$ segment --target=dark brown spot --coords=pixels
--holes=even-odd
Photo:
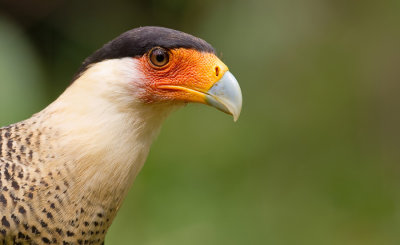
[[[62,231],[60,228],[56,228],[56,232],[61,235],[62,235],[63,232]]]
[[[30,145],[31,143],[31,141],[30,140],[33,135],[32,132],[31,135],[30,133],[26,139],[25,139],[27,144]]]
[[[13,214],[11,216],[12,220],[13,218],[14,223],[18,225],[20,222],[18,218],[18,217]]]
[[[18,189],[20,188],[17,182],[16,181],[12,181],[12,185],[11,183],[12,187],[16,190],[20,190]]]
[[[47,227],[49,225],[47,223],[42,220],[41,219],[40,223],[43,228]]]
[[[8,227],[10,227],[10,224],[5,216],[4,215],[1,221],[3,226]]]
[[[4,176],[6,180],[10,180],[11,177],[9,173],[7,167],[4,171]]]
[[[39,235],[40,233],[40,231],[34,226],[33,225],[31,229],[33,234]]]
[[[10,139],[9,141],[8,139],[7,145],[9,149],[12,149],[13,143],[14,142]]]
[[[1,204],[2,202],[5,207],[7,205],[7,201],[2,193],[1,195],[0,193],[0,202]]]
[[[24,214],[26,213],[26,209],[25,211],[24,207],[20,206],[19,209],[19,213]]]
[[[50,240],[48,238],[44,237],[43,236],[42,240],[44,243],[49,244],[50,244]]]
[[[15,195],[10,193],[10,196],[13,200],[15,204],[17,201],[20,201],[20,198],[16,197]]]

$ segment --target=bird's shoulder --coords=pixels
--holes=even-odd
[[[40,152],[42,142],[42,132],[34,127],[35,126],[32,122],[28,121],[24,121],[4,127],[0,128],[0,158],[2,160],[1,164],[20,164],[28,166],[34,166],[38,161],[38,155]]]

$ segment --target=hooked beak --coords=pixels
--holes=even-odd
[[[158,87],[165,90],[172,91],[179,91],[183,93],[181,94],[179,92],[174,94],[174,99],[180,98],[182,100],[186,102],[195,102],[200,103],[207,104],[216,108],[224,112],[233,116],[235,122],[238,120],[241,111],[242,105],[242,95],[240,87],[237,81],[233,75],[227,69],[224,74],[219,76],[220,78],[215,80],[208,89],[196,88],[189,88],[189,86],[163,85]],[[206,81],[205,86],[211,83]],[[182,97],[179,97],[180,94]]]
[[[206,93],[206,103],[228,114],[232,115],[235,122],[239,117],[242,106],[242,95],[240,87],[236,79],[230,71],[226,71],[222,78],[213,85]]]

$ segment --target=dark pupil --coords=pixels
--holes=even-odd
[[[156,60],[161,63],[162,62],[163,62],[165,58],[164,54],[160,53],[158,54],[156,54]]]

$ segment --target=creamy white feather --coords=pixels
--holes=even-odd
[[[44,126],[52,127],[57,134],[57,145],[53,146],[57,154],[56,159],[43,167],[56,169],[63,168],[66,162],[75,181],[72,185],[70,195],[75,201],[81,200],[82,195],[93,202],[97,202],[103,206],[114,206],[118,209],[130,186],[145,162],[152,142],[158,134],[163,120],[175,109],[183,104],[178,103],[146,104],[137,99],[142,87],[144,77],[138,68],[138,62],[132,58],[105,60],[91,67],[64,92],[58,99],[34,117],[42,119]]]

